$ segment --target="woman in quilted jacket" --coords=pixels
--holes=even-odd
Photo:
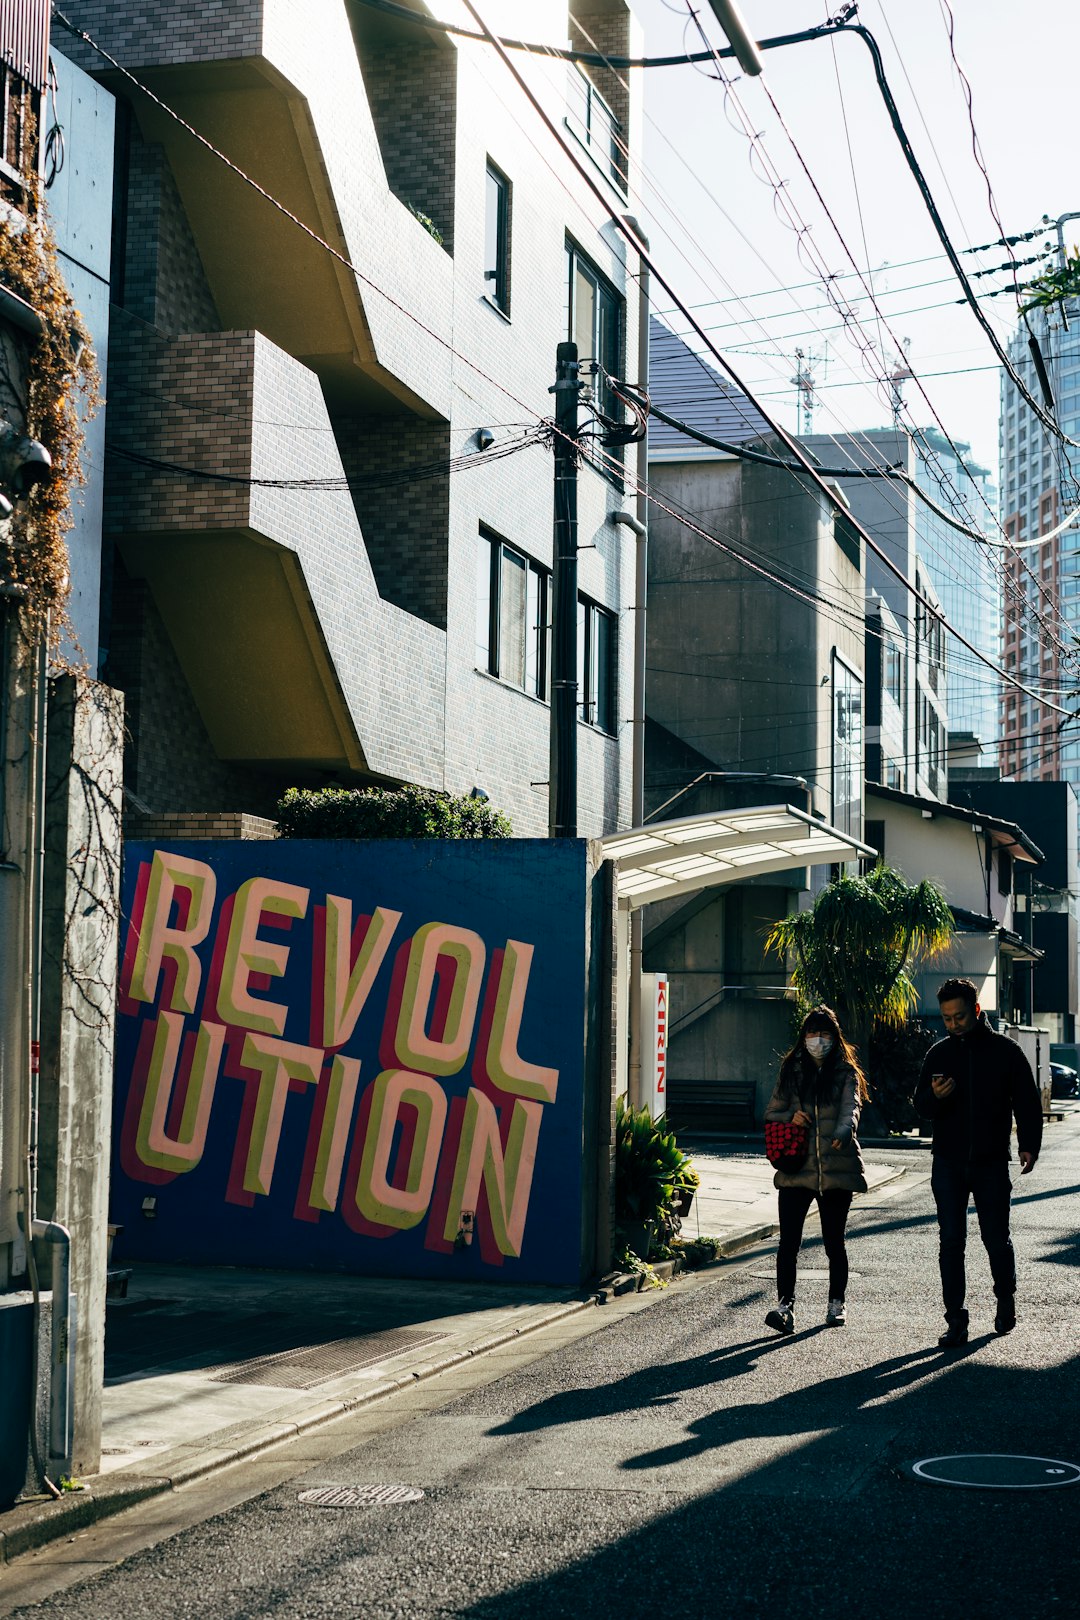
[[[829,1295],[825,1325],[840,1328],[846,1324],[845,1296],[848,1272],[844,1233],[853,1195],[867,1190],[857,1135],[861,1105],[867,1095],[866,1083],[854,1051],[846,1041],[833,1010],[820,1004],[807,1014],[794,1045],[781,1062],[778,1081],[765,1113],[766,1121],[786,1121],[809,1126],[808,1156],[798,1169],[778,1169],[773,1180],[778,1192],[779,1245],[777,1255],[777,1306],[766,1314],[765,1324],[782,1334],[793,1334],[796,1268],[806,1214],[816,1201],[829,1269]]]

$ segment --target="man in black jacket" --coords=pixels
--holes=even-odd
[[[1021,1175],[1031,1172],[1040,1150],[1043,1122],[1041,1097],[1026,1058],[1018,1044],[994,1032],[978,1004],[976,987],[968,979],[945,980],[937,994],[947,1035],[927,1053],[913,1102],[920,1115],[933,1121],[932,1187],[937,1207],[940,1240],[939,1259],[947,1329],[938,1342],[945,1348],[961,1347],[968,1339],[965,1266],[966,1221],[969,1196],[974,1199],[982,1240],[988,1254],[997,1302],[995,1329],[1001,1335],[1015,1327],[1016,1263],[1010,1233],[1010,1145],[1013,1116],[1016,1120]]]

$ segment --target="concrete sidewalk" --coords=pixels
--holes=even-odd
[[[576,1314],[602,1305],[606,1293],[496,1284],[470,1285],[291,1272],[140,1265],[133,1267],[126,1297],[109,1303],[101,1471],[59,1499],[33,1498],[0,1515],[0,1564],[135,1503],[257,1454],[368,1403]],[[702,1180],[683,1234],[718,1236],[726,1257],[776,1233],[773,1175],[755,1136],[726,1141],[686,1141]],[[866,1166],[871,1189],[904,1174],[892,1164],[877,1162]]]

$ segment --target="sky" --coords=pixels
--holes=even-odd
[[[967,308],[889,122],[873,74],[870,54],[857,37],[794,44],[766,53],[762,79],[745,78],[731,61],[732,94],[692,64],[646,72],[645,194],[631,200],[648,233],[657,265],[771,415],[795,432],[797,346],[817,381],[813,431],[844,432],[890,422],[889,389],[879,380],[905,361],[916,376],[902,385],[911,424],[939,423],[955,441],[969,441],[975,458],[997,474],[998,367],[990,343]],[[970,83],[975,130],[1004,234],[1023,233],[1080,206],[1076,97],[1080,26],[1074,0],[1045,0],[1036,8],[1005,0],[951,0],[956,57]],[[961,260],[972,272],[1008,264],[1007,249],[964,254],[1001,236],[974,153],[964,83],[950,55],[947,0],[862,0],[858,20],[875,35],[906,131]],[[702,49],[688,0],[633,0],[649,56]],[[819,0],[741,0],[749,32],[758,39],[815,26],[839,7]],[[1003,343],[1016,326],[1016,299],[1011,293],[981,300]],[[710,42],[725,42],[707,0],[695,4]],[[995,272],[972,281],[978,291],[1011,285],[1010,274]],[[1013,251],[1023,259],[1056,237],[1053,228]],[[1080,220],[1065,227],[1066,244],[1080,239]],[[657,288],[653,308],[671,311],[671,300]],[[678,332],[687,332],[687,321],[675,312],[667,317]],[[844,324],[825,286],[851,313]]]

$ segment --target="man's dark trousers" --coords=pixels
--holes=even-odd
[[[1011,1302],[1016,1290],[1015,1256],[1009,1230],[1011,1185],[1008,1160],[993,1160],[972,1163],[935,1154],[932,1171],[932,1187],[937,1207],[940,1236],[939,1260],[946,1321],[966,1324],[965,1248],[969,1194],[974,1199],[982,1240],[988,1255],[996,1299]]]

